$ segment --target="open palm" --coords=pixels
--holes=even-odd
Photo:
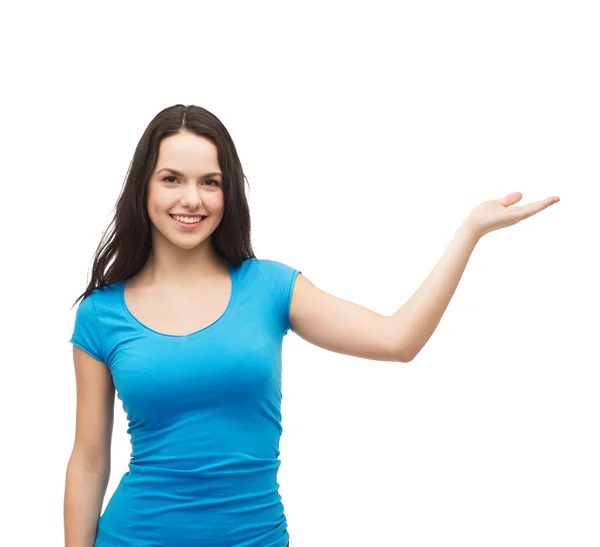
[[[473,208],[467,218],[468,222],[480,237],[492,231],[509,226],[513,225],[524,219],[532,216],[560,200],[558,196],[550,197],[543,200],[520,206],[513,205],[523,198],[521,192],[513,192],[500,199],[487,201],[481,203]]]

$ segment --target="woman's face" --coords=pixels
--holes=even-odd
[[[161,236],[178,247],[191,249],[208,240],[221,221],[224,210],[223,180],[218,161],[216,146],[209,140],[189,132],[183,132],[165,138],[161,141],[156,166],[149,180],[147,207],[149,216],[153,225],[153,238]],[[184,224],[182,218],[175,220],[174,215],[191,216],[206,216],[199,224]]]

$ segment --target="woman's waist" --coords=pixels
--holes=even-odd
[[[205,481],[194,479],[184,482],[179,481],[175,482],[153,476],[127,472],[123,476],[107,505],[105,512],[102,516],[107,526],[110,521],[110,527],[124,528],[144,526],[153,531],[158,523],[168,522],[179,529],[187,531],[209,529],[238,525],[247,521],[282,524],[285,520],[283,505],[278,483],[274,481],[258,482],[250,480],[244,481]]]
[[[175,502],[196,501],[200,499],[220,499],[224,501],[239,501],[246,498],[277,496],[279,487],[278,480],[279,460],[274,463],[264,462],[260,465],[206,465],[188,469],[183,469],[129,462],[129,471],[124,474],[121,481],[133,495],[142,497],[148,500],[156,499],[161,500],[168,498]]]

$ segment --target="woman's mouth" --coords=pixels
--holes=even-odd
[[[170,214],[170,216],[178,226],[184,229],[189,230],[193,229],[199,226],[203,221],[207,217],[203,216],[197,216],[173,215]]]

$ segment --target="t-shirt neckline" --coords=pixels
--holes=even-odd
[[[222,323],[231,313],[237,292],[237,287],[235,271],[230,263],[226,261],[231,281],[231,288],[230,297],[227,306],[222,314],[214,321],[210,324],[196,331],[183,335],[163,333],[155,330],[151,328],[139,320],[130,310],[125,300],[125,287],[127,280],[121,280],[119,284],[119,299],[123,310],[130,323],[134,325],[141,332],[160,338],[184,342],[192,340],[198,337]]]

